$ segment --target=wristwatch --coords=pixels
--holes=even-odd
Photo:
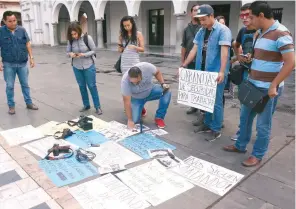
[[[30,59],[34,59],[33,55],[31,58],[30,56]]]

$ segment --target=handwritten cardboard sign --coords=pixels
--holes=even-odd
[[[128,137],[136,134],[139,133],[139,130],[137,130],[133,131],[128,129],[126,125],[120,123],[115,121],[110,121],[109,124],[107,128],[100,130],[100,133],[104,135],[107,138],[113,141],[115,141],[117,142]]]
[[[210,72],[195,70],[190,70],[182,68],[179,68],[179,80],[178,99],[178,103],[186,105],[200,109],[208,112],[213,113],[216,96],[217,83],[216,80],[219,73]]]
[[[149,159],[150,157],[149,155],[148,150],[159,149],[164,149],[168,148],[169,149],[174,150],[177,148],[174,146],[169,144],[164,141],[157,138],[156,137],[149,134],[143,133],[144,134],[140,134],[133,136],[129,137],[119,142],[121,144],[125,147],[134,152],[140,156],[144,159]]]
[[[241,181],[244,175],[238,173],[233,171],[217,165],[200,159],[192,156],[185,159],[183,164],[179,164],[171,168],[170,170],[175,172],[186,178],[194,184],[210,191],[221,196],[222,196],[226,193],[234,186],[240,181]]]
[[[36,155],[42,158],[43,158],[47,155],[48,151],[54,144],[58,144],[61,146],[63,146],[70,145],[73,150],[79,149],[78,148],[78,147],[64,140],[58,140],[51,136],[45,138],[26,144],[22,146],[27,149]]]
[[[90,163],[89,162],[85,163],[81,163],[77,161],[74,155],[70,158],[57,160],[41,160],[39,161],[39,165],[49,178],[57,187],[61,187],[70,184],[80,181],[84,179],[98,174],[98,169]]]
[[[2,135],[6,141],[9,145],[9,146],[13,146],[17,145],[31,141],[44,137],[43,133],[31,125],[27,125],[22,127],[11,129],[3,131],[0,132],[0,135]]]
[[[112,141],[108,141],[103,144],[99,147],[94,147],[89,149],[90,151],[95,153],[97,155],[96,156],[93,161],[94,162],[99,166],[99,172],[101,175],[105,173],[112,172],[115,170],[111,169],[105,169],[109,167],[113,168],[117,168],[116,167],[121,170],[123,169],[125,165],[141,160],[142,158],[117,143]]]
[[[109,141],[107,138],[98,132],[96,131],[90,131],[86,132],[80,131],[75,131],[73,135],[69,137],[66,138],[66,140],[82,148],[87,148],[91,147],[92,143],[94,145],[99,145],[105,142]]]
[[[154,206],[156,206],[184,192],[194,187],[184,178],[168,170],[160,164],[155,160],[146,163],[141,165],[119,173],[115,175],[127,185],[134,191],[143,197]]]
[[[101,177],[84,183],[74,187],[68,189],[69,193],[78,201],[82,208],[89,209],[91,208],[94,209],[143,209],[151,206],[137,194],[115,177],[111,174],[108,174]]]

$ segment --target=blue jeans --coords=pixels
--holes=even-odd
[[[32,104],[32,101],[30,95],[30,88],[28,84],[28,79],[29,71],[27,65],[15,65],[5,64],[4,62],[3,66],[4,70],[3,71],[4,75],[4,79],[6,82],[6,88],[7,102],[9,107],[15,107],[14,96],[14,87],[16,75],[18,75],[18,77],[21,87],[25,102],[28,105]]]
[[[227,81],[227,75],[224,79],[223,83],[217,85],[216,98],[214,107],[214,111],[213,113],[205,112],[205,117],[204,124],[208,127],[213,131],[218,132],[221,130],[224,118],[224,117],[223,98],[225,85]]]
[[[163,90],[161,86],[157,84],[155,84],[152,89],[150,94],[147,98],[141,99],[131,98],[132,114],[132,118],[134,123],[136,123],[139,121],[141,114],[143,108],[146,102],[149,101],[158,100],[159,98],[159,106],[157,111],[156,112],[155,118],[157,118],[164,119],[167,112],[167,110],[169,106],[171,98],[171,93],[172,92],[168,91],[164,93],[163,94]]]
[[[96,84],[96,70],[95,65],[92,65],[90,68],[86,69],[78,69],[74,67],[73,68],[76,79],[79,86],[80,91],[84,107],[90,107],[90,105],[87,88],[88,87],[92,97],[95,109],[100,108],[100,102]]]
[[[246,106],[242,104],[241,108],[240,119],[240,133],[235,145],[236,148],[242,151],[245,150],[251,138],[253,121],[257,114],[257,125],[256,123],[257,134],[255,143],[253,147],[252,155],[258,159],[262,159],[266,152],[268,148],[270,137],[272,122],[272,117],[275,111],[279,96],[282,94],[283,87],[280,87],[278,91],[278,96],[270,99],[266,105],[262,113],[258,114],[251,109]],[[267,95],[269,89],[262,89]]]

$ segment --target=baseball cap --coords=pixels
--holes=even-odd
[[[198,15],[193,16],[196,17],[202,17],[207,16],[213,14],[214,14],[214,10],[213,9],[210,5],[206,4],[201,5],[198,9],[197,14]]]

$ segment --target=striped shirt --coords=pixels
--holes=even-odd
[[[254,85],[260,88],[264,88],[268,89],[271,83],[280,71],[284,64],[282,55],[289,52],[294,52],[294,45],[293,40],[291,34],[288,29],[277,21],[264,33],[259,29],[259,35],[254,48],[254,55],[252,63],[251,68],[249,79]],[[280,86],[284,85],[283,81]]]

